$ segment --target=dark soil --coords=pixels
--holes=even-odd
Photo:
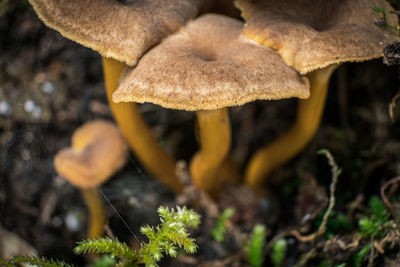
[[[271,192],[266,198],[256,198],[247,188],[229,185],[217,203],[189,188],[201,201],[194,209],[202,215],[202,226],[192,232],[200,247],[196,254],[162,262],[160,266],[248,266],[244,247],[254,226],[258,223],[267,224],[266,266],[270,266],[271,245],[278,235],[286,239],[288,246],[283,266],[291,266],[304,260],[304,266],[333,266],[346,262],[354,262],[354,257],[371,239],[360,236],[359,219],[368,215],[368,203],[372,195],[379,196],[383,184],[400,173],[399,110],[393,107],[393,121],[389,114],[389,105],[399,89],[399,74],[397,66],[387,67],[380,59],[363,63],[343,64],[333,75],[322,125],[314,139],[301,154],[273,173],[266,187]],[[72,250],[76,242],[85,238],[87,218],[86,209],[78,190],[58,176],[53,167],[53,157],[60,149],[69,146],[71,136],[75,129],[86,122],[98,118],[113,120],[105,97],[101,60],[98,54],[64,38],[58,33],[45,27],[24,1],[16,1],[0,18],[0,227],[15,234],[37,250],[38,255],[64,260],[82,266],[87,259],[73,254]],[[132,245],[137,242],[125,225],[124,220],[138,237],[139,225],[158,223],[157,207],[161,205],[173,206],[191,203],[191,193],[177,196],[164,187],[141,167],[132,154],[127,165],[100,189],[111,204],[107,204],[109,233]],[[267,102],[261,101],[230,109],[233,138],[233,156],[244,163],[261,146],[268,143],[285,131],[295,118],[296,100]],[[195,137],[195,115],[189,112],[168,110],[149,104],[141,105],[142,113],[157,138],[181,163],[183,170],[198,147]],[[385,235],[374,239],[374,249],[361,261],[372,266],[399,266],[400,235],[396,226],[385,228]],[[307,243],[290,232],[295,229],[304,236],[317,230],[328,201],[331,170],[325,157],[316,154],[322,147],[329,150],[342,170],[336,189],[336,204],[325,234]],[[209,234],[221,212],[230,205],[237,211],[228,225],[225,241],[218,243]],[[395,184],[386,191],[394,207],[400,203],[399,186]],[[396,208],[389,220],[399,220]],[[343,217],[343,223],[338,222],[339,215]]]

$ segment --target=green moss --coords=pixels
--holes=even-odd
[[[264,258],[265,241],[266,235],[266,227],[260,224],[255,226],[253,230],[251,235],[250,242],[246,250],[250,266],[255,267],[259,267],[263,266]]]

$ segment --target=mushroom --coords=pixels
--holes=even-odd
[[[205,0],[143,0],[139,1],[131,0],[121,1],[111,0],[29,0],[37,14],[47,26],[58,31],[64,36],[99,52],[103,57],[105,81],[107,93],[113,114],[124,136],[140,162],[156,177],[176,192],[182,191],[182,185],[175,172],[175,161],[159,145],[152,135],[144,121],[135,103],[115,105],[110,101],[110,97],[118,84],[118,79],[126,64],[133,67],[142,55],[150,48],[158,43],[167,36],[181,28],[188,20],[214,5],[213,1]]]
[[[194,157],[190,166],[191,176],[197,186],[215,197],[218,192],[220,181],[217,176],[221,166],[230,148],[230,131],[228,111],[227,107],[241,105],[259,99],[265,99],[272,100],[292,97],[307,98],[309,94],[309,87],[308,80],[300,75],[285,63],[277,53],[271,49],[253,43],[240,36],[243,26],[242,22],[225,16],[209,14],[204,15],[189,23],[177,33],[170,36],[143,56],[137,65],[126,73],[121,79],[120,86],[113,96],[113,102],[150,102],[168,108],[190,111],[196,111],[199,131],[200,150]]]
[[[190,19],[196,16],[204,6],[209,5],[207,1],[195,0],[106,0],[29,0],[37,14],[47,26],[60,32],[63,36],[99,52],[103,57],[115,59],[130,66],[134,66],[139,58],[150,48],[181,27]]]
[[[335,0],[331,1],[315,0],[292,1],[288,0],[275,1],[271,0],[236,0],[235,4],[242,12],[246,25],[243,31],[244,36],[265,46],[276,50],[286,63],[307,76],[310,80],[311,90],[311,97],[306,100],[300,100],[297,115],[296,121],[290,130],[271,144],[259,150],[250,160],[245,175],[246,182],[250,187],[257,188],[271,171],[293,157],[309,143],[317,130],[322,116],[330,77],[337,65],[343,62],[357,62],[382,57],[384,47],[388,44],[399,39],[393,30],[379,26],[374,22],[381,16],[372,9],[377,6],[387,11],[393,11],[389,4],[382,0]],[[397,25],[396,15],[391,14],[387,18],[390,25]]]
[[[58,173],[72,184],[80,189],[89,210],[89,224],[88,237],[95,237],[103,235],[103,228],[105,221],[105,216],[101,198],[98,192],[98,186],[107,180],[118,170],[123,166],[126,160],[126,145],[124,140],[118,129],[112,123],[101,120],[96,120],[85,124],[76,130],[72,137],[72,147],[63,149],[57,153],[54,160],[55,168]]]

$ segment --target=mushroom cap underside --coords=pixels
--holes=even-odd
[[[81,188],[86,188],[98,186],[109,178],[124,165],[126,157],[127,150],[125,142],[118,129],[110,122],[99,120],[87,123],[76,130],[72,138],[72,147],[63,149],[56,154],[54,161],[55,167],[58,173],[74,185]]]
[[[382,14],[376,12],[372,8],[377,7],[387,11],[387,24],[392,25],[399,25],[396,15],[390,12],[394,10],[385,0],[334,0],[330,1],[320,0],[282,0],[278,1],[272,0],[236,0],[235,4],[242,12],[242,16],[246,22],[243,34],[248,38],[268,47],[275,49],[282,57],[288,65],[292,66],[303,74],[337,63],[355,61],[362,61],[382,57],[384,47],[390,43],[400,40],[397,32],[384,26],[378,26],[377,20],[382,19]]]
[[[137,65],[132,69],[128,70],[121,80],[119,88],[113,95],[113,102],[150,102],[168,108],[194,111],[199,110],[212,110],[230,106],[241,105],[256,100],[266,99],[270,100],[294,97],[305,98],[309,97],[309,83],[307,78],[301,76],[292,68],[287,65],[275,51],[252,42],[240,36],[244,24],[237,20],[220,15],[208,14],[188,23],[186,27],[166,39],[143,56]]]
[[[115,0],[29,0],[34,9],[43,22],[49,27],[58,31],[64,36],[76,42],[95,50],[105,57],[109,57],[125,63],[131,66],[135,65],[138,59],[143,53],[166,37],[180,28],[191,18],[195,17],[204,5],[209,5],[208,0],[128,0],[124,2]]]

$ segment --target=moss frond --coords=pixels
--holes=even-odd
[[[137,259],[137,253],[126,244],[121,242],[117,239],[111,239],[108,237],[101,237],[97,238],[91,238],[78,242],[78,246],[73,249],[76,254],[85,254],[89,253],[106,254],[110,254],[111,258],[116,257],[123,259],[127,259],[131,260],[133,259]]]
[[[192,210],[188,210],[186,207],[173,209],[162,207],[158,208],[161,224],[155,227],[149,226],[144,226],[139,230],[147,237],[148,242],[142,243],[139,251],[135,251],[117,239],[113,240],[107,237],[103,238],[95,238],[89,239],[79,242],[74,252],[78,254],[94,253],[103,254],[108,254],[113,258],[118,258],[122,260],[115,265],[119,267],[131,267],[141,263],[149,267],[158,266],[156,262],[160,261],[164,254],[168,255],[172,257],[176,257],[178,248],[182,248],[188,253],[194,253],[198,249],[194,239],[190,238],[186,228],[189,227],[197,227],[200,222],[200,216]]]
[[[218,219],[215,225],[211,231],[211,236],[218,242],[222,242],[224,239],[225,234],[227,230],[226,225],[226,224],[231,218],[234,215],[235,211],[233,208],[226,208]]]
[[[61,261],[51,259],[47,259],[42,257],[28,256],[16,256],[12,258],[10,262],[16,264],[27,264],[39,267],[73,267],[75,266]]]
[[[176,257],[178,248],[182,248],[188,253],[194,253],[197,248],[194,238],[190,238],[186,228],[189,227],[197,227],[200,222],[200,216],[192,210],[177,207],[176,210],[160,207],[158,211],[161,220],[161,224],[155,227],[147,226],[142,227],[141,231],[148,239],[148,243],[142,243],[140,250],[136,251],[131,248],[126,244],[121,242],[117,239],[113,239],[106,237],[92,238],[80,241],[73,251],[77,254],[85,254],[89,253],[108,254],[110,257],[105,257],[101,260],[94,263],[90,266],[136,267],[140,264],[144,264],[148,267],[156,267],[158,261],[160,261],[164,254],[168,255],[172,257]],[[0,265],[7,267],[15,267],[19,264],[26,263],[33,266],[48,267],[75,267],[62,261],[36,257],[26,256],[18,256],[8,260],[0,259]]]
[[[148,243],[143,243],[140,251],[139,252],[139,256],[147,266],[158,266],[157,262],[162,258],[164,253],[172,257],[177,256],[177,249],[180,248],[184,249],[188,253],[193,253],[198,249],[194,239],[190,238],[188,233],[185,227],[197,227],[200,222],[200,216],[192,210],[189,210],[184,207],[183,208],[177,207],[176,210],[164,207],[160,207],[158,211],[161,223],[158,227],[145,226],[140,229],[141,233],[145,235],[148,239]]]
[[[16,265],[10,262],[12,261],[0,258],[0,266],[9,267],[15,267]]]
[[[264,257],[265,242],[266,236],[266,227],[263,225],[259,224],[254,227],[254,228],[251,235],[250,242],[247,248],[247,254],[250,265],[250,266],[255,267],[263,267]]]
[[[272,260],[274,267],[278,267],[282,266],[286,253],[287,249],[287,243],[285,239],[279,239],[279,240],[275,242],[272,248],[271,260]]]

